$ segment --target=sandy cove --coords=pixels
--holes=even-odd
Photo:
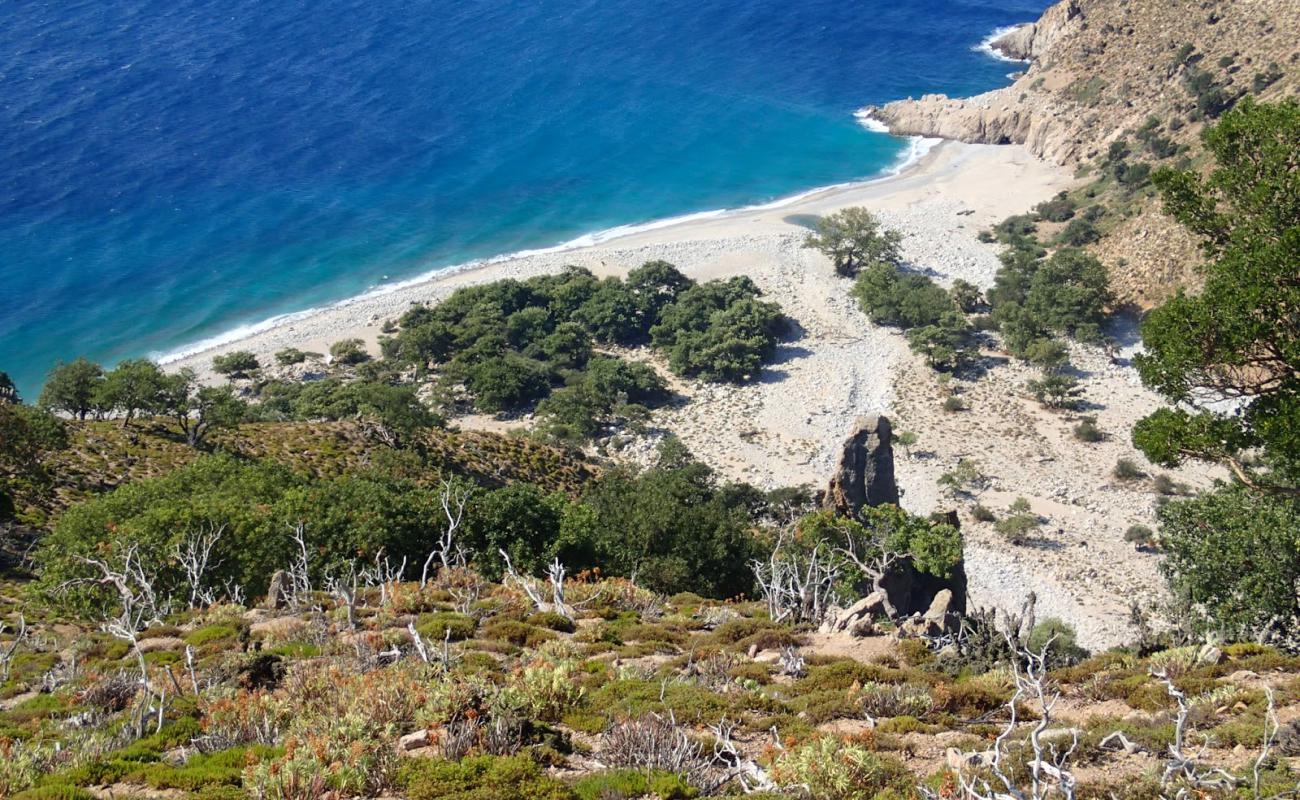
[[[871,325],[848,296],[849,281],[835,276],[826,258],[801,246],[808,218],[849,206],[866,206],[904,235],[904,261],[946,285],[959,277],[987,288],[998,267],[997,246],[979,242],[976,233],[1073,185],[1065,170],[1034,158],[1024,147],[943,143],[898,176],[813,192],[786,204],[744,209],[635,232],[590,247],[505,260],[439,275],[383,294],[368,295],[285,322],[262,332],[171,363],[209,375],[212,355],[236,349],[253,351],[266,364],[284,346],[324,352],[333,341],[358,336],[373,346],[382,324],[415,303],[435,303],[460,286],[555,272],[572,263],[602,274],[620,274],[651,259],[669,260],[697,281],[746,274],[794,320],[796,330],[756,384],[740,387],[673,381],[688,403],[655,412],[655,426],[678,435],[695,454],[727,476],[763,486],[821,485],[831,471],[841,442],[861,413],[884,412],[896,417],[896,430],[914,430],[921,440],[910,454],[899,452],[898,474],[905,507],[920,513],[959,504],[939,492],[935,479],[964,456],[980,461],[993,480],[979,500],[999,512],[1022,494],[1047,521],[1034,546],[1013,546],[998,538],[990,525],[964,517],[971,596],[976,605],[1016,608],[1030,588],[1038,594],[1040,614],[1064,617],[1078,628],[1081,643],[1092,648],[1120,644],[1129,636],[1128,600],[1160,597],[1155,556],[1135,552],[1122,538],[1129,525],[1154,523],[1154,496],[1146,482],[1121,483],[1109,476],[1117,457],[1139,458],[1128,443],[1128,428],[1158,401],[1141,387],[1132,368],[1089,348],[1076,348],[1075,359],[1107,440],[1090,446],[1070,438],[1071,419],[1043,412],[1022,391],[1030,372],[1014,364],[995,367],[976,383],[954,382],[971,409],[957,414],[942,411],[943,394],[932,372],[920,364],[897,331]],[[520,423],[465,417],[461,426],[503,429]],[[622,456],[638,460],[650,450],[654,441],[642,439],[624,448]],[[1188,473],[1173,477],[1203,486],[1206,476]]]

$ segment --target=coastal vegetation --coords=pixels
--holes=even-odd
[[[1050,415],[1067,446],[1095,451],[1126,435],[1147,459],[1119,457],[1103,486],[1148,484],[1158,526],[1130,524],[1123,540],[1161,562],[1172,604],[1154,621],[1135,611],[1131,642],[1096,654],[1056,608],[1041,616],[1027,587],[1021,609],[981,610],[966,596],[966,523],[988,524],[1009,555],[1053,545],[1048,507],[1081,506],[1095,498],[988,491],[1002,465],[965,455],[933,465],[943,494],[932,517],[862,500],[885,473],[897,500],[887,425],[870,448],[849,449],[825,493],[729,481],[669,435],[638,463],[574,447],[640,430],[671,399],[670,378],[746,384],[773,361],[786,319],[748,277],[698,283],[661,260],[603,280],[585,269],[468,287],[386,323],[377,355],[359,339],[337,341],[326,356],[283,349],[271,364],[241,350],[213,359],[223,386],[137,359],[107,369],[83,359],[55,366],[34,405],[0,372],[0,797],[41,800],[136,796],[213,800],[685,798],[741,794],[778,800],[896,798],[1280,798],[1295,795],[1300,743],[1300,289],[1300,103],[1240,100],[1184,47],[1174,61],[1204,120],[1210,164],[1179,166],[1168,126],[1150,119],[1127,141],[1104,155],[1107,191],[1154,191],[1204,247],[1203,283],[1145,314],[1137,374],[1169,403],[1126,432],[1082,414]],[[1041,372],[1024,389],[1050,410],[1081,413],[1086,405],[1069,357],[1102,346],[1118,301],[1103,261],[1088,250],[1111,213],[1082,192],[1060,194],[987,232],[1004,250],[992,288],[939,283],[902,261],[901,238],[863,208],[828,217],[806,243],[823,251],[870,322],[902,329],[910,347],[941,375],[922,370],[956,420],[995,347]],[[527,435],[455,432],[451,420],[474,411],[535,424]],[[1222,466],[1222,480],[1200,492],[1157,470],[1192,459]],[[928,461],[929,430],[895,438],[909,460]],[[1088,78],[1074,87],[1081,100],[1100,103],[1107,84]]]

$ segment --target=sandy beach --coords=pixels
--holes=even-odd
[[[1094,648],[1122,644],[1130,635],[1129,600],[1159,601],[1158,557],[1136,551],[1122,537],[1131,524],[1154,525],[1155,498],[1148,482],[1118,482],[1110,476],[1117,458],[1141,459],[1127,440],[1132,423],[1158,404],[1123,358],[1113,362],[1099,350],[1076,346],[1073,359],[1107,439],[1084,445],[1069,435],[1078,417],[1044,412],[1022,388],[1032,372],[1014,362],[995,367],[978,381],[938,386],[935,374],[910,353],[899,332],[871,325],[848,295],[849,281],[835,276],[826,258],[801,246],[809,219],[849,206],[866,206],[904,235],[904,261],[946,285],[959,277],[988,288],[998,267],[998,246],[979,242],[978,232],[1073,185],[1071,175],[1018,147],[943,143],[898,175],[867,183],[834,187],[779,204],[727,212],[633,232],[587,247],[514,258],[448,272],[383,294],[372,294],[284,322],[260,333],[172,362],[208,374],[212,355],[225,350],[250,350],[266,364],[284,346],[324,353],[333,341],[356,336],[373,345],[383,324],[414,303],[434,303],[462,285],[555,272],[572,263],[602,274],[620,274],[651,259],[666,259],[699,281],[745,274],[784,309],[796,328],[758,383],[741,387],[670,380],[684,401],[654,413],[654,432],[605,455],[636,461],[648,458],[658,438],[671,432],[724,476],[768,488],[823,484],[835,463],[841,443],[862,413],[892,414],[896,429],[917,432],[919,445],[896,454],[904,505],[918,514],[981,502],[1001,514],[1019,495],[1028,498],[1044,520],[1040,539],[1027,547],[1002,541],[991,525],[963,516],[972,603],[1016,609],[1030,589],[1038,595],[1040,614],[1062,617],[1077,627],[1081,644]],[[986,465],[990,486],[974,498],[955,499],[939,490],[936,480],[964,457]],[[459,426],[505,430],[527,421],[469,417],[456,420]],[[941,408],[946,392],[961,393],[970,410],[954,414]],[[1208,475],[1184,470],[1172,478],[1203,486]],[[627,355],[652,361],[644,349]],[[1120,339],[1132,346],[1131,330]]]
[[[1017,147],[978,146],[943,141],[897,175],[809,192],[794,200],[688,218],[672,224],[653,223],[589,246],[454,267],[316,310],[288,316],[250,334],[204,348],[202,343],[185,349],[183,357],[163,357],[164,362],[177,368],[187,365],[206,375],[212,355],[240,348],[267,357],[286,346],[321,352],[340,338],[359,337],[373,344],[384,320],[400,315],[411,303],[434,303],[459,286],[554,272],[571,263],[585,266],[600,274],[619,274],[652,258],[665,258],[699,279],[746,273],[762,284],[763,263],[747,265],[737,260],[756,250],[769,251],[776,240],[802,234],[801,217],[822,215],[844,207],[862,204],[887,213],[921,233],[939,234],[951,227],[937,217],[945,213],[974,212],[955,220],[972,241],[978,229],[1037,203],[1069,184],[1068,176]],[[979,247],[984,262],[978,272],[990,278],[996,266],[987,247]],[[939,208],[947,200],[952,212]]]

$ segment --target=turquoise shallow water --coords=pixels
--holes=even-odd
[[[859,127],[851,113],[862,105],[935,90],[966,95],[1004,84],[1010,66],[973,49],[993,28],[1034,18],[1047,3],[1022,0],[884,2],[648,0],[363,3],[352,0],[169,0],[33,2],[0,6],[0,278],[0,365],[32,396],[52,361],[84,354],[105,361],[166,351],[283,313],[320,305],[444,265],[566,241],[592,231],[697,211],[762,202],[820,185],[873,176],[896,162],[905,143]]]

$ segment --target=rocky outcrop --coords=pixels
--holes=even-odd
[[[977,144],[1022,144],[1039,157],[1062,164],[1078,161],[1092,152],[1091,138],[1087,135],[1091,118],[1038,93],[1020,90],[1014,86],[967,98],[953,98],[940,94],[925,95],[918,100],[908,99],[866,109],[869,115],[888,127],[892,134],[947,139]]]
[[[885,416],[871,416],[858,419],[856,431],[845,441],[839,464],[823,497],[823,506],[847,516],[854,516],[865,506],[899,503],[899,494],[894,475],[891,425]]]
[[[1071,23],[1084,13],[1079,0],[1068,0],[1050,7],[1038,21],[1018,26],[989,43],[990,48],[1010,58],[1023,61],[1036,61],[1047,53],[1064,32],[1068,30]]]

